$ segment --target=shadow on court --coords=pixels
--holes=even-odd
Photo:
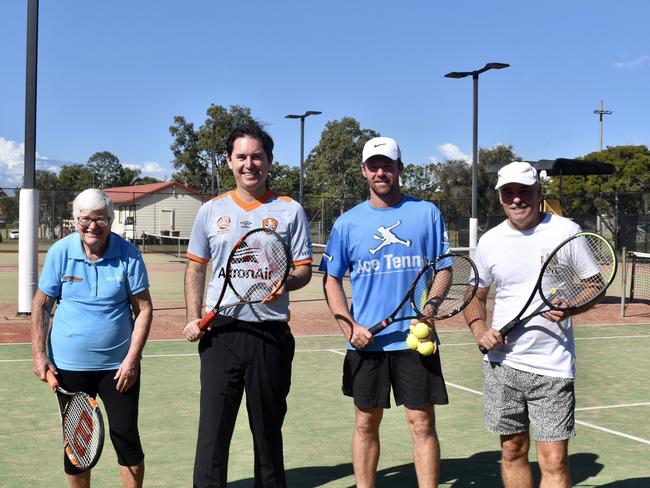
[[[500,475],[500,451],[485,451],[473,455],[467,458],[443,459],[441,463],[441,474],[440,483],[457,488],[467,487],[496,488],[502,486]],[[334,466],[320,466],[291,469],[287,471],[287,480],[288,486],[305,488],[322,486],[353,475],[351,462]],[[380,488],[418,486],[413,463],[378,470],[376,486]],[[598,474],[605,467],[597,461],[598,455],[591,453],[577,453],[569,455],[573,484],[579,484]],[[598,485],[602,488],[644,488],[649,486],[649,478],[636,478],[612,482],[605,485]],[[228,483],[234,488],[252,487],[252,478]],[[538,484],[540,477],[540,471],[537,463],[533,461],[532,466],[535,479]]]

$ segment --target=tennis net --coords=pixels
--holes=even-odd
[[[630,301],[636,300],[643,301],[650,300],[650,253],[633,252],[629,252],[628,255],[631,262],[630,291]]]
[[[158,234],[148,234],[143,234],[142,247],[142,252],[167,254],[172,255],[178,258],[185,255],[189,241],[189,237],[173,236]]]

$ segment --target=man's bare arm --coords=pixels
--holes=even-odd
[[[205,281],[207,269],[207,265],[205,264],[190,260],[187,265],[184,277],[184,288],[186,308],[186,321],[190,322],[201,318],[204,293],[205,289]]]
[[[345,337],[355,348],[360,349],[366,346],[373,341],[373,337],[367,329],[354,321],[351,314],[341,279],[325,274],[323,280],[323,286],[326,299],[329,307]]]

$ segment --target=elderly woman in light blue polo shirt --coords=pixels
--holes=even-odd
[[[68,391],[82,391],[102,399],[109,421],[111,440],[116,451],[123,487],[141,487],[144,475],[144,458],[137,425],[140,382],[140,359],[150,328],[153,312],[146,269],[138,250],[130,243],[111,231],[114,214],[112,200],[101,190],[89,189],[80,193],[72,203],[77,232],[58,241],[48,251],[32,306],[32,343],[34,374],[45,382],[48,369],[58,375],[59,383]],[[90,486],[90,471],[80,471],[64,456],[64,466],[71,486]],[[55,302],[57,306],[50,326],[50,314]]]

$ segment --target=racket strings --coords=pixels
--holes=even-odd
[[[591,234],[585,234],[571,240],[561,247],[549,261],[542,277],[541,291],[545,301],[559,309],[567,309],[578,308],[592,301],[604,292],[613,278],[616,258],[611,248],[604,239],[597,235]]]
[[[426,278],[417,281],[414,296],[414,305],[417,312],[428,318],[442,319],[454,314],[471,300],[475,286],[471,285],[475,277],[474,266],[469,259],[461,255],[452,255],[434,264],[438,268],[434,276],[432,271],[426,274]]]
[[[256,232],[248,236],[233,252],[229,270],[229,278],[232,287],[241,299],[247,301],[260,301],[270,294],[278,283],[284,279],[289,264],[285,245],[273,234],[262,232]]]
[[[96,407],[95,400],[84,394],[76,394],[71,400],[64,415],[63,426],[66,449],[72,462],[81,469],[86,469],[91,466],[98,455],[103,443],[103,433],[102,422]]]

